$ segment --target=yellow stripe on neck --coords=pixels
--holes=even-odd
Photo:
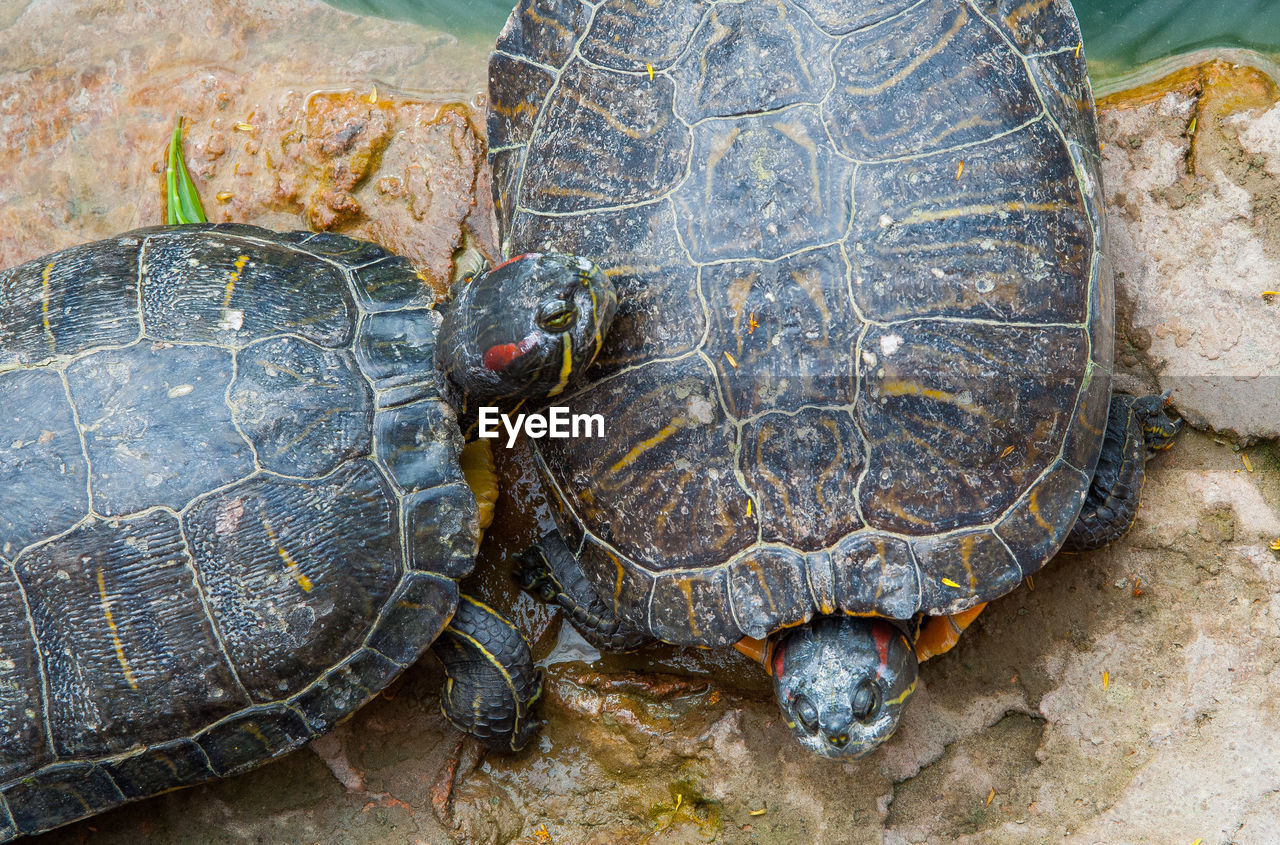
[[[573,363],[572,358],[572,345],[570,336],[567,332],[561,335],[563,346],[563,360],[559,383],[547,394],[548,398],[557,396],[561,394],[567,386],[572,370]]]

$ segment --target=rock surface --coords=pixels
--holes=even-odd
[[[1250,69],[1216,61],[1178,74],[1144,90],[1110,98],[1102,104],[1101,131],[1109,142],[1104,151],[1104,181],[1123,324],[1131,347],[1120,356],[1140,360],[1158,388],[1170,390],[1179,410],[1196,426],[1211,428],[1243,444],[1280,437],[1280,293],[1267,296],[1266,291],[1280,291],[1280,106],[1274,81]]]
[[[1267,843],[1280,839],[1280,708],[1280,558],[1268,546],[1280,533],[1280,452],[1272,442],[1241,451],[1194,431],[1152,463],[1138,525],[1113,549],[1059,559],[1027,586],[991,605],[951,652],[924,665],[921,687],[895,739],[868,760],[841,764],[812,759],[788,737],[759,668],[736,655],[669,649],[550,666],[544,708],[549,723],[535,747],[512,757],[482,755],[445,723],[438,710],[439,667],[427,658],[335,733],[294,756],[243,776],[129,806],[51,834],[43,842],[552,843],[1040,843],[1045,841]],[[161,152],[176,108],[190,119],[188,157],[212,216],[283,227],[327,227],[377,238],[412,257],[427,280],[442,288],[465,247],[492,252],[477,114],[467,101],[484,80],[484,53],[408,26],[351,18],[309,0],[172,0],[158,7],[119,0],[0,2],[0,158],[22,164],[0,170],[0,266],[161,218]],[[1277,437],[1280,303],[1259,293],[1279,288],[1280,115],[1269,82],[1202,69],[1104,107],[1102,122],[1122,321],[1121,378],[1133,388],[1169,388],[1188,417],[1244,440]],[[509,480],[474,588],[509,605],[546,654],[559,624],[545,608],[514,598],[500,559],[530,535],[538,495],[519,460],[501,455]],[[111,40],[100,37],[101,20],[117,21]]]
[[[6,267],[51,251],[164,220],[164,142],[178,113],[187,119],[186,159],[211,221],[248,222],[275,228],[321,228],[371,238],[410,258],[437,289],[445,290],[455,252],[469,244],[491,253],[488,188],[484,157],[482,112],[475,108],[476,93],[485,85],[486,48],[405,24],[347,15],[314,0],[221,0],[156,4],[126,0],[0,2],[0,80],[0,160],[10,163],[0,177],[0,265]]]

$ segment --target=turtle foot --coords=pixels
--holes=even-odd
[[[534,666],[529,646],[523,636],[509,621],[483,603],[463,595],[454,615],[432,648],[444,665],[447,677],[441,700],[443,713],[457,727],[491,749],[510,752],[519,750],[535,735],[542,722],[531,713],[542,689],[542,671]]]
[[[598,596],[588,581],[577,559],[558,534],[553,533],[543,537],[541,541],[518,555],[517,579],[523,589],[544,601],[556,603],[566,614],[574,626],[590,644],[601,650],[619,652],[632,651],[657,641],[649,633],[633,626],[617,615],[612,608]]]
[[[1168,395],[1135,397],[1115,393],[1112,398],[1103,445],[1091,485],[1081,511],[1064,544],[1064,549],[1071,551],[1093,550],[1118,540],[1128,531],[1136,517],[1145,473],[1145,461],[1158,451],[1168,448],[1184,423],[1166,412]]]

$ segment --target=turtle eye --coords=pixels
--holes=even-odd
[[[800,722],[805,729],[810,732],[816,731],[818,724],[818,714],[815,707],[805,696],[801,695],[796,698],[794,702],[793,708]]]
[[[537,319],[538,324],[545,330],[549,332],[560,332],[570,327],[577,318],[577,309],[572,302],[558,301],[540,307]]]
[[[882,698],[879,687],[872,679],[864,679],[855,690],[852,701],[852,708],[854,716],[858,721],[865,723],[872,721],[880,711]]]

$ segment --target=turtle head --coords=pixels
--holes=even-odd
[[[495,405],[508,410],[526,398],[535,402],[558,396],[595,359],[616,310],[617,298],[612,285],[592,262],[572,255],[527,253],[459,282],[442,308],[443,315],[436,346],[436,364],[449,381],[460,411],[472,411],[480,405]]]
[[[821,617],[805,625],[781,631],[774,635],[769,658],[777,698],[787,723],[802,744],[819,755],[830,758],[861,758],[892,736],[907,701],[916,684],[917,662],[911,643],[897,627],[881,619],[843,616]]]

